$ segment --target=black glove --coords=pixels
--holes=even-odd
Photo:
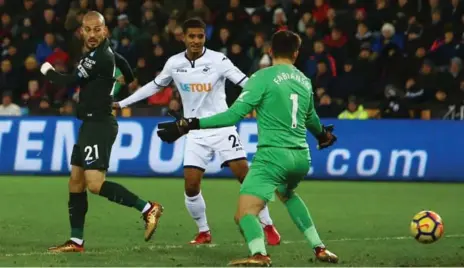
[[[337,138],[333,133],[334,127],[333,125],[324,126],[323,124],[322,129],[322,133],[316,137],[318,141],[318,146],[316,147],[320,150],[328,147],[332,145],[336,142]]]
[[[158,123],[158,129],[157,133],[161,140],[168,143],[172,143],[182,136],[186,134],[193,129],[199,129],[199,119],[195,118],[190,118],[186,119],[177,112],[171,110],[167,113],[174,117],[177,121]]]

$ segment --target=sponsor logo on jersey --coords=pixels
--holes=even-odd
[[[206,74],[212,69],[208,66],[206,66],[202,71],[202,73]]]
[[[185,69],[176,69],[176,72],[179,73],[187,73],[187,70]]]
[[[196,92],[208,92],[212,90],[212,84],[210,83],[192,83],[188,84],[180,84],[180,86],[182,91],[195,93]]]

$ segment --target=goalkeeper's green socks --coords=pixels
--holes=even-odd
[[[267,255],[265,244],[265,239],[263,230],[257,216],[249,214],[247,214],[240,219],[239,224],[244,236],[251,254],[252,256],[258,253],[263,255]]]
[[[293,194],[293,195],[285,204],[290,215],[293,221],[297,226],[299,230],[303,233],[307,241],[308,241],[312,248],[320,246],[324,246],[318,234],[311,217],[309,212],[304,202],[297,194]]]

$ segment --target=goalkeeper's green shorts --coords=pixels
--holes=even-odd
[[[240,191],[240,195],[252,195],[257,197],[266,202],[274,200],[276,189],[282,196],[289,196],[308,172],[310,167],[310,162],[309,149],[290,149],[270,147],[259,148],[253,159],[250,169],[243,182]]]

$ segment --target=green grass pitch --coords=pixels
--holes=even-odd
[[[183,193],[183,179],[148,179],[124,178],[110,179],[121,183],[144,198],[161,202],[166,210],[154,238],[148,242],[143,242],[143,222],[135,209],[119,206],[100,197],[90,195],[85,233],[86,243],[86,252],[82,254],[49,254],[45,251],[49,246],[63,242],[68,238],[69,232],[67,209],[67,179],[63,177],[5,177],[0,177],[1,200],[0,205],[0,266],[225,266],[229,260],[246,256],[248,252],[233,220],[240,185],[233,180],[204,179],[202,187],[207,204],[207,214],[213,237],[213,244],[209,246],[191,246],[187,244],[196,232],[196,227],[185,208]],[[340,257],[340,266],[464,266],[464,184],[307,181],[301,184],[298,191],[309,207],[320,234],[327,246]],[[275,266],[320,266],[325,264],[315,262],[311,250],[289,218],[283,206],[274,201],[270,206],[271,215],[282,236],[283,245],[267,248]],[[424,245],[415,241],[409,234],[409,223],[414,214],[424,209],[434,210],[442,216],[445,226],[445,236],[435,244]]]

